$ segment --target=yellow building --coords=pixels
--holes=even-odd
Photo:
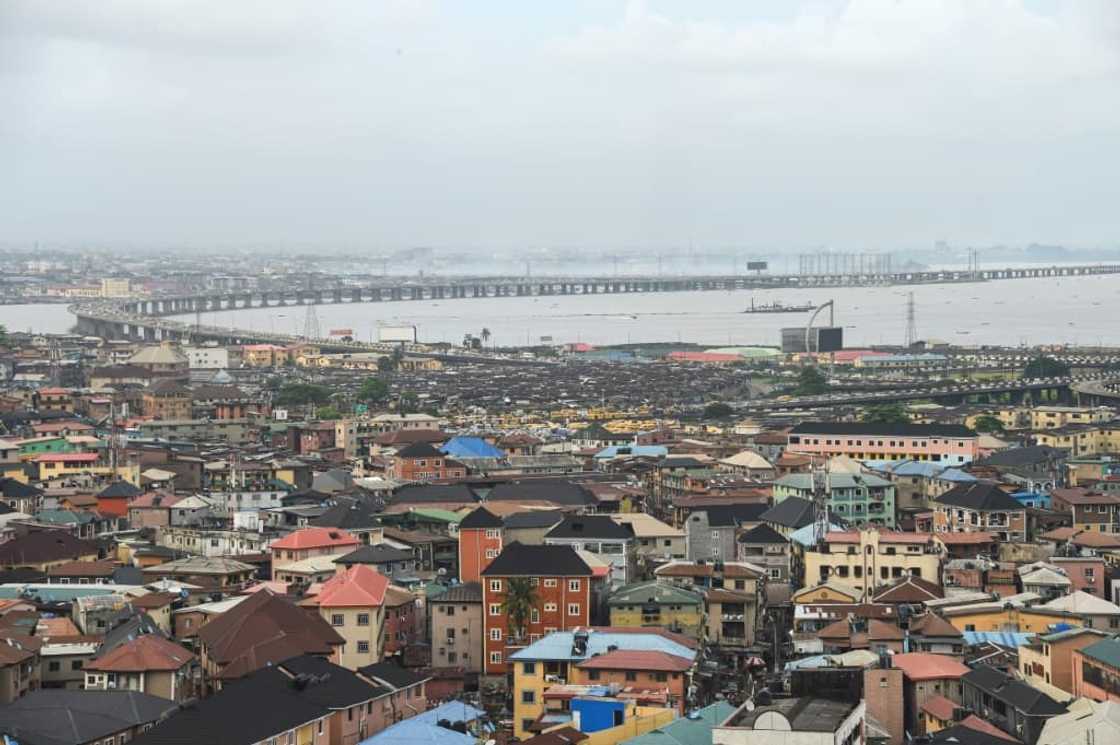
[[[628,585],[612,594],[608,603],[611,627],[657,627],[676,630],[694,638],[701,639],[704,633],[705,624],[704,597],[699,593],[655,580]]]
[[[100,293],[102,297],[109,298],[113,298],[128,297],[131,293],[131,286],[129,278],[103,278],[101,281],[101,288]]]
[[[1032,436],[1037,444],[1068,450],[1072,457],[1120,452],[1120,424],[1114,421],[1106,423],[1071,425],[1054,429],[1033,431]]]
[[[1037,607],[1017,607],[1004,601],[991,602],[946,609],[942,613],[949,622],[960,631],[998,632],[1003,631],[1043,634],[1047,633],[1053,624],[1063,623],[1079,627],[1085,625],[1078,615],[1059,610]]]
[[[108,456],[100,453],[45,453],[35,457],[33,462],[39,467],[39,480],[63,479],[72,476],[90,475],[120,478],[138,487],[140,486],[140,466],[135,464],[119,465],[115,468],[109,463]]]
[[[806,583],[827,583],[847,586],[864,595],[869,595],[875,588],[889,584],[904,576],[914,576],[940,585],[940,554],[931,534],[870,530],[859,530],[827,533],[823,550],[806,550],[804,556]]]
[[[1029,409],[1030,425],[1031,430],[1055,429],[1071,425],[1090,424],[1109,422],[1116,418],[1116,411],[1107,407],[1079,407],[1039,406]]]

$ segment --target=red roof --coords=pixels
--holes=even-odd
[[[970,669],[954,658],[945,655],[923,652],[912,652],[892,656],[892,662],[894,666],[903,670],[905,676],[914,681],[921,681],[948,678],[958,678],[969,672]]]
[[[576,665],[581,669],[661,671],[668,672],[686,672],[692,667],[692,660],[667,653],[658,651],[644,651],[617,650],[594,656]]]
[[[34,459],[38,462],[59,462],[66,463],[70,462],[79,463],[92,463],[97,461],[100,456],[96,453],[46,453],[39,455]]]
[[[954,710],[958,705],[951,700],[939,695],[928,699],[922,703],[920,709],[943,721],[954,721]]]
[[[86,663],[85,669],[90,670],[117,672],[131,672],[161,670],[172,671],[179,669],[194,659],[194,655],[182,647],[154,634],[145,634],[112,650],[102,657]]]
[[[985,733],[994,737],[1002,739],[1009,742],[1016,743],[1020,741],[987,721],[973,714],[971,714],[961,720],[960,725],[979,732]]]
[[[958,532],[938,533],[937,538],[943,543],[947,545],[963,545],[982,544],[995,542],[995,538],[992,533],[985,531],[977,531],[973,532]]]
[[[320,607],[374,607],[383,605],[389,582],[389,578],[378,572],[369,565],[355,564],[344,572],[336,575],[323,584],[315,600]]]
[[[158,491],[153,491],[137,496],[127,504],[129,508],[165,507],[170,507],[185,498],[180,496]]]
[[[309,527],[298,530],[271,544],[270,548],[274,549],[297,550],[314,548],[342,546],[356,546],[360,543],[354,536],[343,530],[331,528],[315,527]]]
[[[669,359],[681,361],[702,362],[734,362],[743,360],[742,356],[735,354],[722,353],[702,352],[675,351],[668,354]]]

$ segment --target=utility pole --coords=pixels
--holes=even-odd
[[[908,292],[907,313],[907,325],[905,346],[911,349],[917,340],[916,321],[915,300],[913,291]]]

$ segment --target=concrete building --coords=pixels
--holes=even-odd
[[[829,472],[822,475],[824,489],[827,496],[829,510],[844,520],[856,525],[871,525],[889,528],[895,527],[895,486],[891,481],[871,473],[847,473]],[[809,473],[796,473],[783,476],[775,481],[773,487],[774,502],[779,503],[790,497],[812,500],[814,493],[814,475]]]
[[[878,587],[889,584],[906,575],[914,576],[936,583],[940,583],[940,554],[930,534],[869,530],[830,532],[826,534],[824,550],[805,550],[804,555],[806,582],[812,584],[828,582],[844,585],[868,596]]]
[[[427,604],[431,621],[432,649],[432,667],[438,669],[460,669],[467,673],[480,673],[483,668],[484,629],[482,585],[478,582],[469,582],[453,586],[444,593],[428,599]]]
[[[788,435],[787,452],[830,456],[845,456],[858,460],[908,460],[931,461],[947,465],[964,465],[976,459],[978,454],[978,434],[962,425],[850,423],[834,422],[802,422],[791,429]]]

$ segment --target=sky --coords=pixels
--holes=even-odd
[[[1061,243],[1074,246],[1116,246],[1120,235],[1115,183],[1120,161],[1120,3],[1113,0],[787,0],[656,1],[214,0],[2,0],[0,21],[0,243],[84,246],[297,246],[368,251],[414,246],[510,251],[551,247],[663,249],[685,245],[734,246],[779,251],[821,247],[877,250],[967,244]]]

